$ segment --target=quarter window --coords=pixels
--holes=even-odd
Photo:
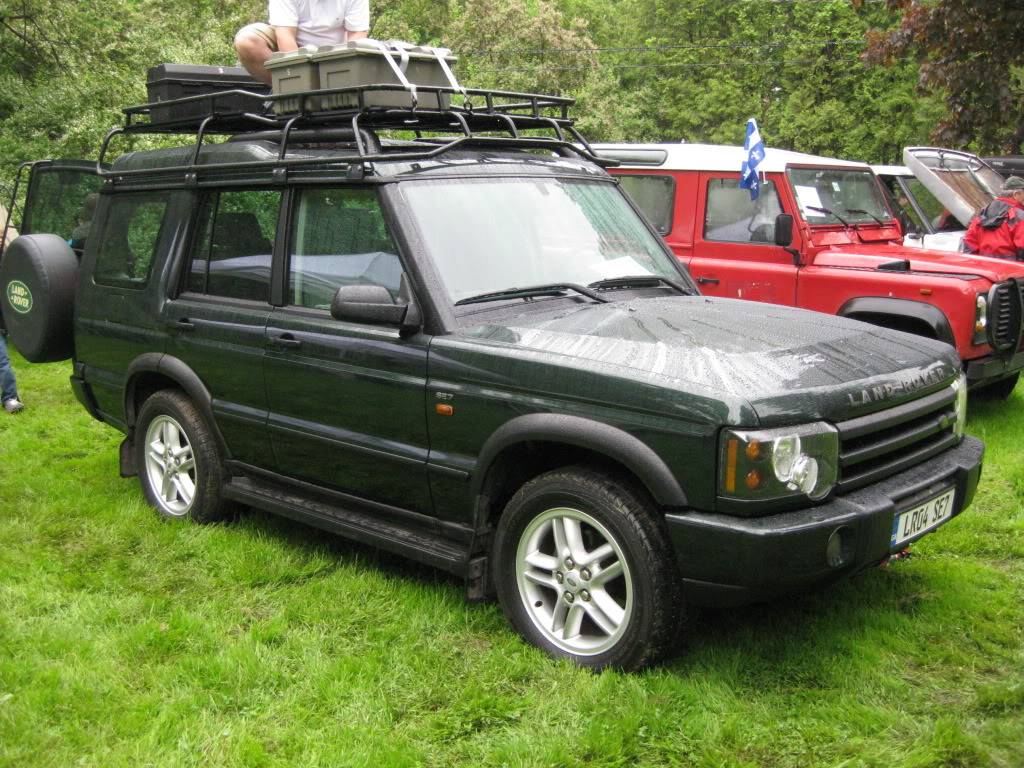
[[[675,195],[675,180],[669,175],[625,174],[618,177],[624,190],[662,235],[671,232]]]
[[[398,296],[402,273],[402,267],[393,241],[387,229],[376,193],[365,189],[312,189],[301,192],[293,220],[289,266],[289,304],[302,307],[329,310],[335,293],[343,285],[377,285],[385,287],[394,299]]]
[[[205,198],[201,207],[196,238],[187,279],[187,290],[223,297],[268,302],[272,256],[281,196],[279,192],[266,190],[216,192]]]
[[[775,219],[782,211],[777,192],[773,182],[768,180],[762,182],[759,196],[752,201],[749,190],[739,187],[739,178],[725,179],[711,179],[708,183],[704,230],[705,240],[752,243],[773,244]]]
[[[137,288],[141,288],[146,284],[159,241],[169,197],[168,193],[121,194],[113,199],[108,210],[106,222],[94,272],[94,281],[99,284]]]

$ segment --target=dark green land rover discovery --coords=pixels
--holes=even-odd
[[[122,431],[121,474],[139,476],[147,500],[164,516],[217,521],[234,502],[267,510],[463,575],[471,598],[496,594],[510,622],[529,642],[588,667],[638,668],[655,660],[675,640],[682,604],[732,604],[771,597],[872,567],[962,511],[973,500],[984,446],[964,433],[966,391],[955,349],[939,342],[802,310],[706,297],[562,118],[545,117],[527,96],[525,108],[430,111],[358,110],[342,115],[209,117],[201,126],[170,126],[193,135],[191,146],[126,154],[96,171],[103,183],[80,261],[63,236],[29,233],[11,242],[0,268],[3,313],[15,345],[32,361],[72,358],[74,393],[92,416]],[[58,163],[34,167],[28,205],[46,173],[70,173]],[[380,138],[396,128],[421,132],[414,142]],[[131,115],[121,134],[158,130]],[[202,140],[217,129],[232,136],[217,145]],[[429,138],[428,128],[457,135]]]

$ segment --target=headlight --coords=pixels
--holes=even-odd
[[[968,391],[966,377],[965,373],[961,373],[957,380],[951,385],[956,395],[955,402],[955,406],[956,420],[954,426],[954,434],[958,437],[964,436],[967,414]]]
[[[988,300],[986,294],[978,294],[976,298],[976,308],[972,340],[975,345],[987,344],[989,342],[988,335]]]
[[[719,492],[722,497],[745,501],[778,499],[802,494],[813,500],[823,499],[836,484],[838,460],[838,431],[824,422],[807,425],[767,430],[724,430],[721,435]]]

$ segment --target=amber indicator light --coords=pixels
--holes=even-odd
[[[748,460],[753,461],[758,461],[761,457],[761,442],[754,440],[747,444],[745,449],[745,453]]]
[[[751,470],[746,476],[745,481],[747,488],[751,490],[757,489],[761,484],[761,474],[756,470]]]
[[[933,294],[933,290],[929,288],[921,288],[920,290],[920,294],[926,296],[930,296]]]
[[[725,490],[730,493],[735,492],[736,486],[736,470],[738,446],[738,440],[734,439],[727,440],[727,458],[725,482]]]
[[[445,416],[452,416],[454,413],[454,407],[448,404],[439,403],[435,405],[435,410],[438,415]]]

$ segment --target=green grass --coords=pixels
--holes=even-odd
[[[526,646],[510,633],[496,605],[465,605],[456,580],[291,522],[251,511],[234,524],[204,527],[163,523],[144,504],[136,481],[118,478],[117,432],[88,418],[67,386],[68,365],[30,366],[14,356],[26,412],[0,418],[0,763],[4,766],[586,766],[829,766],[833,767],[1024,766],[1024,447],[1024,395],[1003,404],[973,403],[969,429],[989,444],[982,488],[970,511],[915,546],[913,558],[810,595],[744,610],[696,613],[681,656],[665,667],[635,675],[583,672]]]

